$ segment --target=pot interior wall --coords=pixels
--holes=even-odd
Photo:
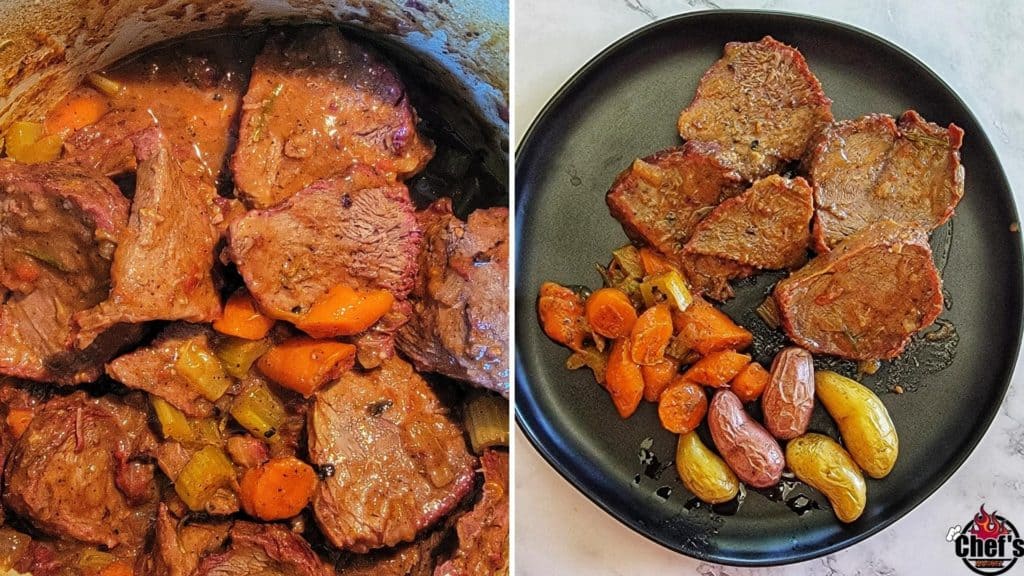
[[[434,88],[454,96],[457,132],[474,149],[481,150],[483,161],[499,181],[507,186],[508,84],[508,2],[487,0],[410,1],[366,0],[301,1],[183,0],[111,0],[103,3],[84,0],[11,0],[0,4],[0,21],[5,23],[0,45],[0,132],[17,119],[37,119],[86,75],[142,48],[187,34],[230,27],[285,23],[336,22],[384,46],[386,52],[415,69],[420,77],[431,78]]]

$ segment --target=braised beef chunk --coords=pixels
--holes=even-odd
[[[926,121],[914,111],[906,111],[897,124],[889,115],[873,114],[854,120],[837,122],[826,128],[817,139],[808,156],[808,171],[813,183],[817,209],[814,230],[816,249],[823,253],[847,236],[883,219],[914,223],[929,231],[948,221],[963,195],[964,176],[959,154],[964,132],[953,123],[945,128]]]
[[[678,120],[678,131],[685,140],[716,142],[722,146],[720,157],[725,164],[737,170],[746,180],[751,181],[777,171],[787,162],[802,158],[813,136],[832,120],[831,103],[798,50],[767,36],[758,42],[731,42],[725,45],[724,54],[702,77],[693,101],[681,114]]]
[[[134,549],[142,545],[155,515],[158,493],[153,477],[153,466],[144,461],[157,445],[148,427],[146,412],[134,405],[135,397],[122,401],[109,397],[93,398],[80,391],[69,396],[53,398],[37,410],[35,416],[13,448],[7,461],[3,496],[5,505],[13,512],[31,521],[36,528],[52,535],[111,548],[122,545]]]
[[[164,329],[151,345],[139,348],[114,360],[107,365],[106,371],[109,376],[130,388],[142,390],[162,398],[189,416],[204,417],[213,414],[213,405],[200,394],[197,388],[178,372],[175,366],[180,351],[186,347],[194,347],[200,350],[212,350],[211,338],[212,332],[209,328],[185,323],[175,323]]]
[[[225,171],[227,157],[236,137],[234,128],[252,63],[261,43],[261,33],[237,35],[230,43],[221,38],[194,39],[174,51],[159,50],[140,55],[102,75],[114,84],[105,88],[118,90],[115,96],[107,98],[109,109],[97,122],[73,132],[65,141],[65,157],[112,175],[136,170],[136,159],[130,137],[157,124],[165,132],[171,150],[186,174],[198,178],[207,186],[214,186]],[[72,98],[88,93],[96,96],[94,87],[82,86]]]
[[[229,530],[230,545],[226,551],[202,558],[195,576],[332,576],[336,573],[331,566],[325,564],[302,537],[277,524],[260,524],[238,521]]]
[[[265,208],[276,204],[316,181],[333,175],[340,169],[356,163],[374,167],[392,179],[402,180],[420,170],[433,155],[433,146],[416,131],[417,117],[406,97],[404,86],[389,64],[373,50],[345,38],[336,27],[305,27],[297,32],[271,34],[255,63],[250,84],[244,99],[238,147],[231,162],[237,191],[255,207]]]
[[[740,177],[735,171],[723,165],[716,157],[721,149],[717,144],[689,142],[681,147],[667,149],[635,161],[630,168],[620,174],[606,196],[606,201],[613,217],[619,221],[628,236],[634,241],[647,243],[667,256],[679,266],[682,262],[682,251],[698,222],[715,206],[725,199],[739,194],[743,189]]]
[[[217,522],[185,523],[173,517],[164,503],[159,506],[151,553],[140,558],[135,572],[141,576],[193,576],[202,558],[218,551],[226,540],[230,524],[226,522]]]
[[[191,322],[210,322],[220,315],[220,300],[213,281],[214,247],[219,237],[209,217],[211,192],[197,185],[196,180],[187,176],[171,152],[168,141],[159,128],[153,128],[139,134],[133,139],[139,164],[136,189],[127,232],[115,251],[111,269],[112,287],[109,298],[93,308],[75,315],[75,320],[80,328],[77,338],[78,347],[87,347],[99,332],[119,323],[136,323],[154,320],[183,320]]]
[[[460,428],[449,420],[445,409],[425,381],[407,363],[394,356],[373,372],[348,372],[335,384],[317,395],[308,417],[309,454],[312,464],[331,472],[319,484],[312,500],[317,522],[328,541],[337,547],[359,553],[410,541],[453,509],[472,488],[474,459],[468,452]]]
[[[745,277],[759,270],[773,270],[796,267],[804,263],[810,239],[810,223],[814,213],[811,188],[803,178],[787,179],[776,174],[757,181],[745,193],[724,201],[698,224],[684,251],[684,269],[692,288],[711,298],[722,300],[732,297],[733,293],[727,280]]]
[[[418,284],[411,296],[414,310],[411,322],[400,329],[398,339],[399,348],[418,370],[439,373],[508,395],[508,256],[507,233],[508,210],[502,207],[474,211],[465,223],[452,214],[451,201],[445,197],[418,215],[426,239],[420,256]]]
[[[458,520],[457,527],[459,546],[454,557],[437,568],[434,576],[487,576],[509,573],[509,454],[489,449],[481,458],[484,478],[483,492],[480,500],[471,511]]]
[[[337,284],[390,290],[400,300],[413,289],[422,237],[407,190],[401,185],[368,189],[354,189],[351,178],[334,178],[315,183],[274,208],[252,211],[232,225],[229,233],[230,253],[250,292],[266,314],[283,319],[292,318],[307,311],[316,300]]]
[[[926,232],[911,225],[882,220],[849,237],[826,254],[817,257],[776,286],[774,293],[782,325],[789,337],[800,346],[814,353],[828,354],[855,360],[891,359],[901,353],[912,335],[931,324],[942,310],[941,280],[934,264]]]
[[[107,297],[110,283],[110,258],[116,243],[122,238],[128,219],[128,202],[112,182],[94,171],[63,162],[26,165],[0,158],[0,332],[0,374],[40,381],[72,384],[94,380],[101,374],[103,362],[139,335],[132,329],[111,331],[86,350],[74,350],[70,343],[73,329],[72,315],[95,305]]]

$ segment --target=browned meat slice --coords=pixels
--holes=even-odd
[[[0,303],[0,374],[41,381],[72,384],[94,380],[102,373],[102,364],[139,334],[130,327],[110,331],[85,350],[75,350],[71,344],[73,314],[92,307],[107,297],[110,281],[110,259],[116,243],[121,240],[128,220],[128,202],[113,183],[99,173],[68,163],[25,165],[0,159]]]
[[[197,568],[201,558],[219,551],[227,538],[230,524],[226,522],[183,523],[171,515],[166,505],[161,504],[157,516],[155,534],[151,553],[140,558],[136,573],[146,576],[192,576]]]
[[[407,363],[394,356],[372,372],[348,372],[334,385],[318,394],[308,417],[309,452],[311,462],[331,474],[318,485],[313,501],[316,520],[328,540],[336,547],[359,553],[412,540],[455,507],[472,488],[475,460],[468,452],[460,428],[449,420],[447,412],[426,382]]]
[[[259,524],[239,521],[234,523],[230,531],[230,546],[226,551],[203,558],[194,576],[237,576],[241,575],[266,576],[332,576],[336,573],[331,566],[323,562],[306,541],[299,535],[278,524]]]
[[[896,124],[890,116],[879,114],[868,115],[855,120],[837,122],[826,128],[814,143],[807,160],[809,176],[812,180],[817,208],[814,231],[817,252],[824,252],[847,236],[883,219],[914,223],[929,231],[948,221],[963,195],[964,176],[959,154],[964,132],[953,123],[945,128],[927,122],[914,111],[906,111]]]
[[[212,331],[206,327],[181,323],[176,323],[164,329],[152,344],[121,356],[108,364],[106,370],[109,376],[130,388],[142,390],[162,398],[189,416],[204,417],[212,414],[213,407],[185,377],[177,372],[175,366],[180,350],[186,346],[197,346],[201,349],[212,350],[211,339]]]
[[[930,325],[942,310],[941,279],[933,262],[926,232],[911,225],[883,221],[871,225],[845,240],[828,253],[817,257],[776,286],[774,293],[782,324],[788,336],[800,346],[814,353],[823,353],[855,360],[889,359],[900,355],[913,334]]]
[[[458,520],[457,527],[459,546],[454,557],[437,568],[434,576],[478,576],[508,574],[509,566],[509,457],[507,453],[489,450],[481,458],[484,478],[483,493],[481,499],[472,510]]]
[[[418,215],[426,241],[420,257],[418,284],[411,296],[414,309],[412,320],[399,330],[398,347],[420,371],[436,372],[508,395],[508,343],[507,339],[508,293],[508,211],[504,208],[493,208],[474,211],[464,223],[452,213],[450,200],[445,197]]]
[[[0,572],[6,576],[83,576],[95,574],[95,569],[86,568],[88,562],[102,559],[106,562],[118,561],[129,564],[133,561],[133,552],[122,547],[98,555],[96,547],[69,540],[57,540],[37,538],[4,526],[0,531]]]
[[[830,101],[798,50],[767,36],[758,42],[731,42],[725,45],[724,54],[702,77],[693,101],[681,114],[678,120],[678,131],[685,140],[716,142],[722,145],[721,159],[750,181],[778,171],[786,162],[802,158],[813,136],[833,119]]]
[[[684,251],[684,269],[693,288],[709,297],[722,300],[732,297],[733,293],[727,281],[748,276],[759,270],[773,270],[796,267],[804,263],[810,239],[810,223],[814,213],[811,188],[803,178],[788,179],[777,175],[772,175],[755,182],[746,192],[723,202],[698,224]]]
[[[400,300],[413,288],[422,237],[407,190],[401,185],[357,190],[350,179],[336,178],[315,183],[274,208],[252,211],[232,225],[229,233],[230,253],[249,290],[266,314],[282,319],[291,319],[306,312],[316,300],[337,284],[390,290]]]
[[[266,462],[270,457],[269,451],[265,442],[249,434],[231,435],[226,442],[226,450],[231,459],[235,464],[244,468],[254,468]]]
[[[81,391],[68,396],[53,398],[40,408],[24,433],[14,446],[8,459],[3,497],[10,510],[32,522],[35,527],[49,534],[111,548],[121,545],[133,549],[142,545],[155,515],[158,495],[151,464],[144,462],[156,447],[156,439],[148,428],[146,412],[128,403],[141,398],[129,398],[123,402],[106,397],[93,399]]]
[[[108,299],[91,309],[76,314],[75,319],[80,329],[77,339],[79,347],[88,346],[99,332],[119,323],[136,323],[154,320],[185,320],[191,322],[210,322],[220,315],[220,300],[213,282],[214,247],[219,237],[209,217],[211,195],[183,173],[179,163],[170,152],[168,142],[159,129],[154,128],[141,133],[134,138],[139,167],[129,226],[124,239],[116,249],[111,270],[112,288]]]
[[[166,440],[158,445],[154,453],[154,457],[158,466],[163,473],[173,482],[187,464],[195,451],[185,447],[184,445],[176,441],[170,440]]]
[[[366,369],[376,368],[385,360],[394,355],[395,343],[398,331],[409,321],[413,314],[412,304],[407,300],[394,301],[391,309],[369,329],[353,338],[353,342],[357,349],[357,358],[360,366]]]
[[[445,530],[439,529],[431,532],[426,536],[418,538],[414,543],[401,545],[393,549],[380,550],[366,554],[353,555],[349,563],[338,567],[338,576],[433,576],[436,559],[435,557],[437,549],[444,540]]]
[[[316,181],[330,176],[351,164],[363,164],[374,167],[393,181],[412,175],[424,166],[433,154],[433,145],[417,133],[415,112],[408,101],[404,87],[389,63],[371,49],[346,39],[335,26],[273,33],[255,63],[250,84],[244,99],[239,144],[231,163],[238,192],[256,207],[264,208],[277,204]]]
[[[262,33],[234,36],[230,43],[221,38],[194,39],[172,51],[160,50],[141,55],[105,73],[105,77],[120,85],[119,93],[109,99],[109,109],[96,123],[73,132],[65,141],[65,157],[108,174],[115,174],[136,170],[136,161],[131,136],[153,126],[160,126],[167,136],[170,149],[188,175],[200,178],[204,185],[213,187],[220,176],[225,176],[227,159],[236,138],[235,124],[253,60],[261,44]],[[78,90],[93,91],[89,86]]]
[[[715,206],[725,199],[739,194],[743,189],[740,176],[715,158],[721,148],[716,144],[688,142],[684,146],[661,151],[645,158],[636,160],[631,167],[620,174],[607,194],[606,199],[611,215],[619,221],[628,236],[635,241],[647,243],[667,256],[679,266],[682,262],[682,251],[698,222]]]

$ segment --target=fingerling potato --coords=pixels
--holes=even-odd
[[[885,477],[892,470],[898,455],[899,445],[897,433],[886,407],[870,389],[855,381],[830,371],[821,371],[816,376],[816,393],[826,410],[836,422],[845,445],[856,463],[870,476],[877,479]]]
[[[737,477],[724,461],[704,444],[694,430],[680,436],[677,446],[676,457],[676,468],[681,480],[688,490],[701,500],[710,504],[722,503],[733,499],[738,494],[739,484]]]
[[[860,470],[848,452],[830,437],[821,434],[807,433],[788,442],[786,449],[786,463],[797,478],[816,489],[827,497],[837,518],[844,523],[854,522],[862,513],[866,504],[866,484]]]
[[[774,359],[771,369],[769,382],[762,395],[762,406],[766,428],[778,439],[787,440],[804,434],[807,430],[813,409],[815,384],[813,361],[812,355],[808,351],[798,347],[789,347],[779,352]]]
[[[707,416],[709,427],[714,445],[725,461],[737,476],[744,482],[754,487],[763,488],[775,485],[779,482],[785,462],[782,450],[770,433],[756,421],[744,410],[742,402],[734,393],[728,390],[720,390],[715,395],[711,403]]]

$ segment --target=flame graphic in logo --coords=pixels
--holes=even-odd
[[[973,525],[969,532],[980,539],[993,539],[1010,533],[1009,531],[1001,520],[996,517],[994,513],[990,514],[986,512],[982,504],[979,513],[975,515]]]

